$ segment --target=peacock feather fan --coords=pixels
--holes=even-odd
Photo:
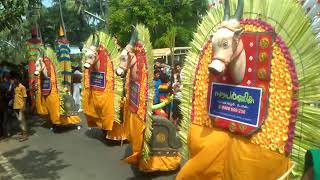
[[[268,23],[281,39],[288,49],[293,61],[299,86],[295,95],[299,103],[297,118],[295,124],[295,134],[292,147],[291,158],[296,164],[293,174],[296,179],[303,174],[304,156],[307,149],[320,148],[320,109],[310,106],[310,103],[320,98],[320,78],[319,74],[320,64],[320,49],[314,33],[311,26],[311,21],[306,15],[302,7],[294,0],[283,0],[280,2],[277,0],[249,0],[245,1],[243,19],[255,19]],[[223,5],[217,5],[208,12],[207,16],[204,17],[195,34],[192,42],[190,43],[191,49],[188,53],[182,73],[184,87],[182,91],[183,97],[181,107],[183,115],[183,119],[180,125],[180,130],[179,135],[184,145],[181,152],[186,159],[188,157],[187,138],[189,129],[191,122],[192,106],[193,100],[195,75],[201,54],[204,46],[223,19]],[[230,0],[230,11],[234,12],[237,6],[236,0]]]
[[[113,65],[112,70],[113,75],[112,78],[113,78],[114,98],[115,118],[115,122],[119,123],[120,124],[121,123],[120,114],[120,103],[123,91],[123,82],[121,78],[115,74],[115,70],[114,68],[119,66],[120,62],[120,54],[118,46],[114,38],[106,33],[107,32],[100,31],[95,33],[99,37],[100,41],[99,44],[104,46],[105,48],[108,52],[110,57],[111,63]],[[89,47],[92,45],[93,35],[91,35],[88,39],[85,44],[85,47]],[[106,77],[111,79],[111,76]],[[82,84],[82,87],[85,87],[84,84]],[[82,83],[86,82],[82,81]]]

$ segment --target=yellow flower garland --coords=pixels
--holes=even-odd
[[[260,131],[252,136],[251,142],[255,144],[259,144],[260,146],[270,150],[277,151],[283,154],[284,152],[284,147],[288,139],[288,130],[289,120],[291,115],[290,110],[292,98],[292,86],[290,73],[284,55],[278,45],[279,44],[273,43],[273,57],[271,63],[271,76],[269,92],[269,100],[268,115],[265,120],[265,122],[262,126]]]
[[[148,74],[147,70],[146,63],[142,62],[139,62],[143,64],[141,71],[141,79],[139,83],[140,86],[139,91],[139,104],[137,113],[141,120],[145,120],[147,98],[145,93],[148,87],[147,86],[147,74]],[[130,67],[127,71],[126,82],[125,88],[126,86],[126,92],[130,92],[129,88],[130,80]],[[126,103],[129,103],[129,93],[127,93],[126,96]],[[135,51],[138,51],[136,50],[142,51],[142,48],[135,48]]]
[[[143,63],[142,73],[140,85],[139,100],[139,107],[137,112],[138,116],[142,119],[145,119],[146,111],[146,104],[147,98],[145,93],[147,89],[147,74],[148,74],[147,70],[146,65],[147,64]]]
[[[193,123],[209,127],[212,127],[210,118],[209,118],[207,110],[207,96],[209,79],[209,75],[208,66],[211,62],[212,49],[212,45],[210,42],[207,47],[203,49],[204,53],[203,54],[202,59],[199,60],[198,71],[197,69],[195,78],[194,87],[194,102],[193,100],[194,108]]]

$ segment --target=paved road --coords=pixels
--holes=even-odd
[[[31,128],[31,135],[28,141],[22,142],[18,142],[16,135],[9,139],[0,141],[0,180],[18,179],[43,180],[54,180],[58,179],[65,180],[139,180],[145,179],[168,180],[174,179],[177,172],[144,174],[138,171],[132,166],[119,162],[129,150],[128,145],[124,144],[123,146],[104,140],[100,131],[96,129],[89,130],[85,124],[85,121],[82,121],[83,128],[81,130],[73,129],[67,130],[60,133],[54,133],[47,128],[46,121],[37,117],[34,117],[29,120]]]

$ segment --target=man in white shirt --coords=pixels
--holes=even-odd
[[[74,71],[73,80],[73,96],[75,103],[79,108],[79,112],[82,112],[81,101],[81,87],[82,89],[81,84],[82,74],[78,69]]]

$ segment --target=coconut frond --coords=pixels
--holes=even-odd
[[[154,93],[153,78],[154,74],[152,73],[154,72],[153,67],[153,61],[152,46],[150,40],[150,35],[148,29],[143,25],[139,24],[135,27],[138,33],[138,39],[143,45],[146,52],[147,63],[148,77],[148,90],[147,105],[146,114],[147,112],[146,119],[146,127],[144,137],[143,152],[142,150],[143,159],[148,159],[150,156],[150,147],[149,143],[151,139],[152,133],[152,110]]]
[[[304,102],[319,100],[320,78],[319,74],[320,64],[320,49],[315,35],[312,30],[310,19],[305,14],[303,8],[294,0],[283,0],[280,2],[277,0],[261,0],[259,1],[249,0],[245,2],[243,19],[255,19],[259,18],[264,21],[272,25],[276,33],[281,37],[288,47],[295,64],[299,82],[298,99],[300,103],[298,116],[296,126],[294,144],[293,150],[291,156],[297,165],[293,174],[299,176],[303,170],[304,154],[306,149],[316,148],[320,149],[320,128],[318,128],[320,112],[318,108],[310,107]],[[192,47],[186,58],[184,69],[182,70],[183,82],[184,87],[182,91],[182,100],[181,107],[184,118],[180,126],[181,131],[180,136],[184,144],[182,154],[186,157],[188,156],[187,141],[187,137],[190,124],[191,116],[193,89],[193,84],[197,65],[201,49],[212,33],[223,20],[223,6],[219,5],[210,10],[199,26],[197,31],[194,35],[194,39],[190,45]],[[230,12],[235,12],[237,0],[230,0]]]
[[[53,49],[50,47],[46,47],[45,50],[45,54],[50,60],[51,58],[52,63],[56,63],[57,58],[55,53]]]

